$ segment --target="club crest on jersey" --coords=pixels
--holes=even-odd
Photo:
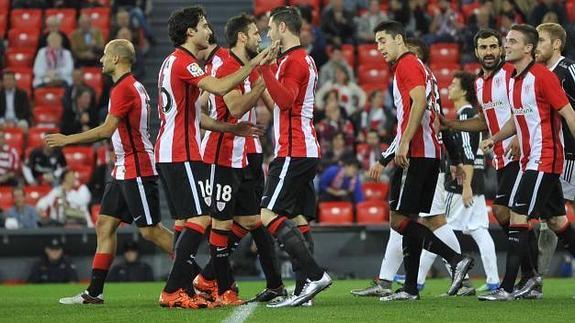
[[[219,200],[216,204],[218,211],[221,211],[219,212],[223,211],[223,210],[225,207],[226,203],[224,202],[219,202]]]
[[[210,205],[211,207],[211,197],[204,197],[205,204],[209,207]]]
[[[188,70],[192,76],[197,77],[204,75],[204,72],[200,66],[196,63],[192,63],[187,66],[187,68]]]

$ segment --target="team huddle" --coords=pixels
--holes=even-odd
[[[312,256],[313,244],[308,223],[316,214],[316,195],[313,182],[321,156],[313,120],[314,98],[318,75],[315,63],[300,43],[301,16],[295,7],[278,7],[271,12],[269,26],[270,47],[260,51],[260,35],[254,19],[246,14],[233,17],[226,22],[225,35],[230,49],[219,48],[203,9],[194,6],[173,12],[168,23],[168,33],[175,49],[162,63],[158,77],[158,113],[161,126],[154,146],[150,138],[150,99],[143,85],[130,73],[135,58],[134,47],[128,40],[113,40],[106,45],[102,59],[103,71],[114,79],[106,121],[94,129],[74,135],[48,134],[45,141],[52,147],[87,143],[111,138],[116,158],[111,182],[107,182],[96,227],[97,245],[89,287],[78,295],[60,299],[61,304],[102,304],[105,280],[116,252],[116,231],[121,223],[135,223],[143,237],[173,256],[173,264],[159,299],[160,306],[195,309],[242,304],[228,258],[248,232],[255,241],[267,287],[248,301],[266,302],[268,307],[309,306],[316,295],[330,286],[333,280]],[[386,165],[393,159],[396,165],[389,196],[391,234],[377,284],[351,293],[361,296],[380,296],[382,301],[418,300],[427,272],[438,254],[444,259],[452,278],[447,295],[468,295],[474,292],[467,273],[473,267],[473,259],[462,254],[452,228],[473,236],[479,247],[487,279],[488,294],[480,296],[483,301],[542,297],[542,281],[537,261],[538,247],[527,219],[541,218],[575,255],[575,233],[565,215],[562,198],[575,199],[575,184],[569,166],[575,158],[575,114],[569,102],[575,98],[575,63],[555,54],[566,44],[558,25],[544,24],[536,28],[516,24],[507,36],[504,56],[501,36],[493,30],[481,30],[475,37],[476,53],[483,69],[478,78],[468,73],[457,73],[448,91],[458,110],[458,120],[447,120],[442,114],[437,81],[426,63],[425,45],[406,38],[404,27],[393,20],[380,23],[374,31],[379,50],[393,69],[393,97],[397,112],[398,125],[396,139],[369,173],[377,181]],[[482,172],[484,152],[493,151],[498,180],[495,215],[510,239],[504,282],[499,282],[494,244],[489,234]],[[274,157],[264,182],[263,157],[254,108],[261,99],[273,115]],[[274,238],[290,257],[296,280],[295,290],[289,296],[276,263]],[[161,225],[158,180],[164,191],[175,226],[173,233]],[[209,238],[210,261],[202,269],[194,259],[206,234]],[[405,285],[398,291],[391,291],[391,282],[403,260],[406,271]],[[491,138],[481,141],[481,132],[488,130]],[[570,85],[569,97],[559,88]],[[533,61],[539,44],[537,59],[551,68]],[[515,285],[520,266],[522,279]]]

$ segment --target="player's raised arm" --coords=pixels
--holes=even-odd
[[[247,112],[254,107],[260,97],[265,89],[265,84],[261,78],[259,78],[250,92],[243,94],[238,90],[233,90],[229,92],[223,96],[224,101],[230,112],[233,117],[240,118]]]

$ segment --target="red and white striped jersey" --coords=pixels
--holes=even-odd
[[[281,108],[277,103],[279,98],[277,93],[266,80],[267,89],[276,103],[273,112],[273,122],[275,142],[274,153],[275,157],[297,157],[320,158],[320,148],[313,122],[313,111],[318,74],[314,59],[310,57],[302,46],[295,46],[282,53],[278,59],[278,66],[275,72],[275,80],[295,99],[290,106]]]
[[[228,49],[217,46],[210,54],[206,59],[204,66],[204,69],[207,74],[215,77],[217,70],[223,63],[226,59],[230,57],[230,53]]]
[[[160,126],[155,149],[157,163],[173,163],[189,161],[201,161],[200,146],[200,131],[201,105],[199,101],[200,90],[198,84],[206,75],[191,52],[181,47],[179,47],[163,61],[160,69],[158,83],[159,92],[158,107]]]
[[[132,179],[138,177],[144,177],[157,175],[155,167],[153,146],[150,140],[150,99],[144,87],[131,73],[127,73],[120,78],[114,85],[111,91],[108,109],[109,114],[120,119],[120,123],[111,138],[115,154],[115,164],[112,174],[113,178],[120,180]]]
[[[407,127],[411,110],[411,98],[409,94],[411,90],[418,86],[424,86],[427,102],[426,107],[420,124],[410,143],[408,157],[418,157],[440,159],[441,155],[441,151],[434,123],[437,117],[437,92],[434,83],[434,77],[420,60],[412,53],[408,52],[399,57],[393,67],[394,74],[393,83],[393,92],[394,102],[397,109],[397,116],[398,124],[396,138],[399,143],[401,138]]]
[[[520,161],[522,170],[534,170],[547,173],[561,174],[563,169],[564,152],[563,147],[563,138],[561,134],[561,117],[558,111],[569,103],[567,98],[556,75],[543,65],[532,63],[520,74],[511,77],[509,88],[509,96],[522,154]]]
[[[229,133],[216,132],[207,130],[203,139],[201,147],[204,162],[208,164],[216,164],[221,166],[237,168],[242,168],[247,166],[246,146],[246,138]],[[235,124],[239,121],[248,121],[250,113],[246,113],[239,119],[232,116],[222,96],[210,94],[210,100],[216,103],[210,109],[210,116],[219,121]],[[242,68],[243,64],[237,56],[230,52],[230,56],[219,66],[215,72],[215,77],[222,78],[233,73]],[[235,90],[239,90],[243,94],[250,92],[252,86],[259,77],[258,72],[254,70],[250,74],[244,81],[237,86]]]
[[[18,153],[15,148],[8,146],[6,144],[0,147],[0,177],[10,172],[19,172],[20,166],[20,159]]]
[[[261,142],[259,138],[260,137],[247,137],[245,138],[246,146],[246,153],[249,154],[259,154],[263,153]],[[246,114],[248,114],[247,121],[255,125],[257,124],[257,115],[256,108],[254,107]]]
[[[511,107],[509,102],[508,87],[514,68],[512,64],[508,63],[503,63],[500,67],[493,71],[488,77],[484,77],[483,72],[478,75],[475,84],[478,102],[489,129],[490,137],[499,132],[504,125],[511,117]],[[498,170],[506,166],[510,162],[518,159],[518,156],[511,159],[506,156],[505,152],[512,140],[512,137],[496,143],[493,150],[495,167]]]

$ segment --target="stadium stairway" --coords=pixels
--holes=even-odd
[[[171,13],[175,10],[192,5],[201,5],[207,13],[210,22],[214,27],[220,44],[224,44],[223,29],[227,19],[242,12],[251,13],[253,6],[252,0],[215,0],[209,1],[203,0],[197,1],[175,0],[164,0],[160,1],[154,1],[154,5],[150,20],[154,36],[157,41],[156,46],[152,47],[146,57],[146,75],[142,81],[150,96],[152,108],[152,137],[154,141],[156,137],[159,126],[159,120],[156,112],[157,102],[157,79],[160,66],[166,56],[173,51],[173,46],[168,36],[167,27],[167,23]],[[162,213],[162,217],[165,221],[170,218],[168,209],[165,198],[161,197],[160,201]]]

